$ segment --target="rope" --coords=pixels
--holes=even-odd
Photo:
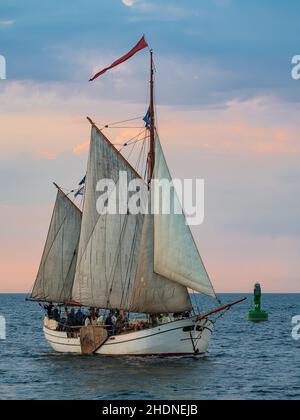
[[[143,116],[139,116],[141,117],[137,117],[121,121],[109,123],[109,124],[104,125],[104,128],[109,128],[110,126],[114,126],[119,124],[123,124],[127,122],[130,122],[142,119],[145,117]]]
[[[222,312],[218,316],[211,320],[211,322],[215,323],[220,319],[225,316],[225,314],[232,308],[230,307],[227,308]]]
[[[144,128],[142,129],[141,129],[139,133],[135,136],[133,137],[129,140],[124,143],[122,149],[121,147],[120,152],[122,151],[124,147],[130,146],[134,140],[139,140],[140,136],[142,135],[145,130],[145,128]]]
[[[116,126],[112,127],[106,126],[103,128],[118,129],[140,129],[145,127],[136,126],[132,127],[134,126]]]

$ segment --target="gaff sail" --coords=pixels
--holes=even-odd
[[[81,225],[81,212],[65,194],[58,188],[56,201],[43,254],[36,280],[31,296],[32,300],[62,303],[69,302],[71,298],[76,266],[78,245]]]

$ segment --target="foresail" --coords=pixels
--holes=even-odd
[[[203,263],[189,227],[186,223],[186,219],[184,214],[175,214],[155,214],[154,219],[154,271],[158,274],[191,289],[211,297],[215,297],[215,293],[208,275]],[[163,152],[158,136],[156,139],[156,147],[154,175],[154,179],[172,181],[171,177]],[[181,208],[176,192],[172,188],[171,195],[171,202],[175,203],[174,208]],[[154,198],[159,201],[160,190],[154,191]],[[168,198],[169,197],[162,197],[162,201]]]
[[[35,300],[61,303],[70,301],[73,284],[74,279],[81,222],[81,212],[61,190],[58,190],[57,197],[44,250],[37,277],[32,293],[31,299]]]
[[[145,216],[141,242],[139,260],[133,297],[131,307],[131,312],[144,313],[165,313],[191,311],[192,307],[187,288],[160,275],[154,272],[154,216],[151,214]]]
[[[101,193],[96,191],[98,182],[105,179],[113,180],[118,190],[120,179],[120,172],[126,173],[129,182],[138,176],[126,161],[100,131],[93,126],[92,130],[90,150],[86,182],[86,190],[78,257],[75,279],[72,296],[73,301],[78,302],[85,306],[101,308],[118,308],[129,309],[129,303],[131,302],[134,285],[141,234],[143,223],[143,215],[119,214],[112,214],[102,215],[96,205]],[[117,208],[119,202],[117,193]]]

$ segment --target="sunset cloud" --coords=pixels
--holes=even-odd
[[[122,2],[125,6],[130,7],[132,7],[134,5],[135,1],[136,0],[122,0]]]
[[[34,153],[33,157],[34,159],[49,160],[55,160],[57,156],[57,155],[54,151],[48,150],[46,151],[42,151]]]
[[[9,26],[14,24],[15,22],[15,20],[3,19],[1,20],[0,18],[0,26]]]
[[[90,142],[88,141],[86,142],[85,142],[76,146],[73,150],[73,153],[76,155],[80,155],[88,152],[89,148],[89,146]]]

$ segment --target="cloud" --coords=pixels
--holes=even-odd
[[[130,7],[132,7],[134,5],[135,1],[136,0],[122,0],[122,2],[125,6]]]
[[[57,156],[55,152],[51,150],[44,150],[46,151],[42,151],[34,153],[33,157],[34,159],[49,160],[55,160]]]
[[[80,155],[86,153],[87,153],[87,150],[88,152],[90,142],[88,141],[83,143],[82,143],[78,145],[73,149],[73,153],[76,155]]]
[[[15,20],[0,20],[0,26],[6,26],[13,25],[15,22]]]
[[[185,6],[180,6],[172,4],[163,4],[155,2],[153,3],[140,2],[135,6],[136,15],[131,17],[130,21],[135,22],[159,22],[163,21],[168,22],[180,21],[188,19],[195,18],[195,16],[199,17],[203,14],[196,10]]]

